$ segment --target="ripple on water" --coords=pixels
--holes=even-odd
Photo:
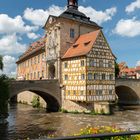
[[[103,126],[110,125],[115,125],[122,128],[134,130],[140,129],[140,107],[132,108],[124,108],[127,110],[121,111],[116,111],[114,115],[105,116],[99,115],[78,114],[60,113],[46,113],[43,109],[41,110],[35,109],[30,106],[18,104],[19,105],[12,106],[10,107],[8,120],[9,124],[5,127],[3,127],[3,132],[0,131],[0,140],[2,140],[3,135],[5,138],[5,140],[7,139],[11,140],[27,138],[27,137],[34,138],[38,138],[40,134],[41,135],[46,135],[49,133],[55,132],[60,136],[71,135],[78,132],[80,128],[85,128],[85,126],[90,125],[94,127],[95,126],[100,126],[105,125]]]

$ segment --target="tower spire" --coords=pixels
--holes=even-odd
[[[77,10],[78,8],[78,0],[67,0],[68,4],[67,3],[68,10],[69,8]]]

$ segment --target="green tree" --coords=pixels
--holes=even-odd
[[[9,91],[9,79],[6,75],[2,74],[1,76],[0,74],[0,118],[6,118],[8,115],[8,105]]]
[[[0,54],[0,70],[3,70],[3,58]]]
[[[120,70],[119,67],[118,63],[115,61],[115,77],[117,78],[119,75]]]
[[[9,79],[6,75],[2,74],[1,76],[0,74],[0,123],[4,123],[6,122],[5,119],[7,118],[8,114],[8,105],[9,91]],[[4,65],[3,64],[3,58],[0,54],[0,70],[3,70]]]

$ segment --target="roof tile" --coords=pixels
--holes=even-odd
[[[98,35],[100,31],[101,30],[97,30],[95,31],[81,35],[80,36],[77,40],[67,51],[62,58],[62,59],[65,58],[69,58],[79,56],[86,55],[91,49],[94,43],[95,42]]]

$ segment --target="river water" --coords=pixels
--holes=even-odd
[[[42,110],[35,109],[30,106],[26,105],[18,104],[17,105],[13,105],[9,107],[9,113],[8,122],[10,122],[6,125],[0,125],[0,140],[14,140],[28,138],[33,138],[35,139],[40,137],[38,136],[46,136],[51,133],[55,133],[56,135],[61,136],[71,135],[77,133],[80,128],[84,128],[88,125],[95,126],[102,126],[115,125],[119,127],[119,128],[123,128],[133,130],[140,130],[140,106],[126,107],[121,111],[115,111],[114,115],[94,115],[80,114],[60,113],[46,113],[45,110],[41,109]]]

